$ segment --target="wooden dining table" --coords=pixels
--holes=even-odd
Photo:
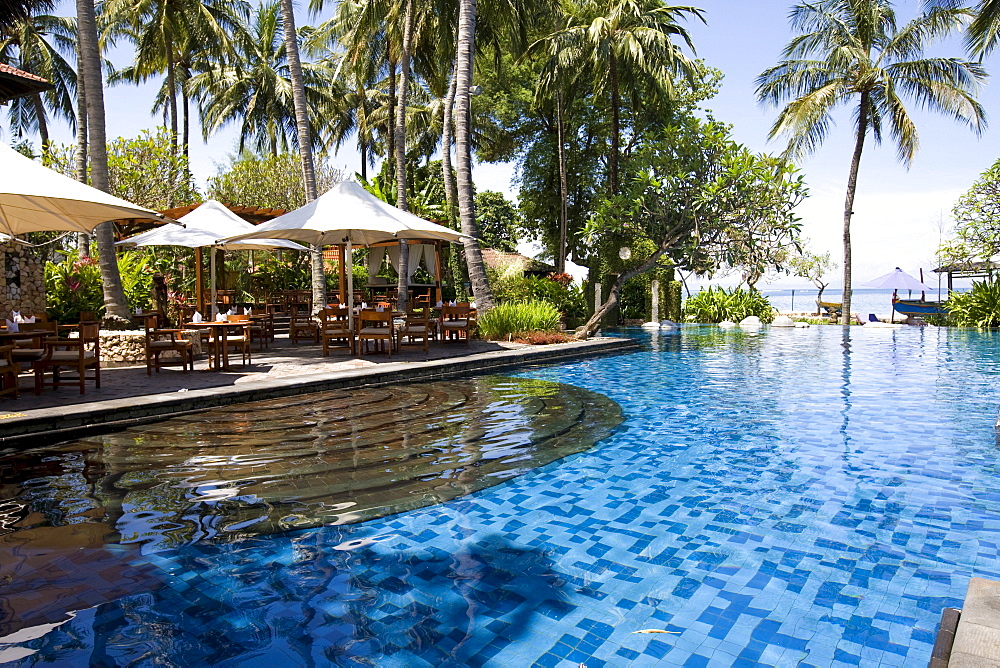
[[[209,365],[208,369],[217,371],[230,370],[227,340],[229,329],[236,327],[245,328],[249,327],[249,321],[230,321],[209,321],[184,323],[184,327],[206,329],[212,332],[212,336],[210,340],[209,359]]]
[[[33,329],[14,332],[3,328],[0,332],[0,341],[21,339],[38,338],[43,338],[56,335],[55,330],[49,329]]]

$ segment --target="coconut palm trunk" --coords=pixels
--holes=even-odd
[[[91,166],[91,179],[93,187],[109,193],[105,113],[100,52],[97,34],[94,0],[76,0],[80,53],[79,76],[83,79],[86,93],[88,141]],[[97,243],[105,306],[105,319],[113,318],[129,320],[129,313],[117,261],[113,225],[110,221],[98,225],[95,231]]]
[[[456,219],[457,195],[452,160],[453,134],[453,112],[456,93],[456,87],[457,75],[453,67],[448,90],[443,107],[442,145],[441,149],[442,163],[442,174],[445,192],[447,211],[447,221],[452,224]]]
[[[612,55],[609,60],[609,79],[611,102],[611,141],[608,159],[609,169],[609,191],[611,196],[615,196],[618,190],[619,172],[620,128],[620,96],[616,58]]]
[[[455,132],[458,204],[462,232],[466,235],[463,242],[470,278],[477,305],[481,312],[489,311],[495,303],[486,273],[478,238],[478,229],[475,218],[474,199],[474,186],[472,178],[471,133],[471,93],[477,5],[475,0],[460,0],[456,60],[456,114]]]
[[[860,161],[863,149],[868,122],[868,116],[867,111],[869,98],[869,94],[866,90],[861,96],[858,118],[858,122],[855,146],[852,157],[845,201],[843,238],[844,250],[842,307],[842,324],[848,326],[851,322],[852,288],[852,255],[850,226],[852,217]]]
[[[75,159],[76,174],[77,180],[83,183],[88,183],[88,131],[85,77],[77,76],[77,104],[76,125],[77,145]],[[77,238],[78,255],[82,258],[90,257],[90,235],[85,233],[78,233]],[[79,61],[79,40],[77,46],[77,56]]]
[[[166,47],[168,55],[167,64],[167,101],[171,134],[171,150],[173,156],[177,156],[179,127],[178,122],[178,109],[176,91],[177,78],[176,75],[176,65],[174,61],[173,54],[172,41],[168,32],[167,37],[167,43]]]
[[[286,53],[292,90],[297,132],[297,140],[302,168],[307,202],[314,200],[317,196],[317,190],[307,107],[292,4],[292,0],[280,0]],[[323,267],[322,249],[316,246],[310,246],[313,312],[317,312],[327,304]]]
[[[189,158],[190,130],[190,99],[188,91],[188,83],[191,77],[191,72],[186,66],[183,70],[183,81],[180,88],[182,107],[183,120],[181,144],[182,144],[182,151],[185,158]]]
[[[407,0],[404,19],[403,42],[400,63],[400,75],[394,134],[396,166],[397,207],[405,211],[408,210],[407,197],[406,150],[406,114],[413,35],[414,13],[414,0]],[[409,271],[409,246],[406,240],[400,240],[397,291],[398,310],[405,311],[408,299]]]
[[[45,109],[41,94],[36,93],[31,96],[31,102],[34,107],[38,123],[38,130],[43,154],[49,150],[49,136],[47,124],[45,116]]]

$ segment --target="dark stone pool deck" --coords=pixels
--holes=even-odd
[[[280,338],[267,350],[253,353],[253,363],[227,372],[206,371],[206,361],[196,362],[196,370],[185,374],[177,367],[168,367],[148,377],[144,366],[102,369],[102,386],[99,390],[89,381],[82,397],[74,387],[48,388],[39,396],[34,395],[31,376],[22,375],[20,399],[0,398],[0,450],[46,445],[92,433],[157,420],[168,416],[220,406],[326,390],[428,380],[510,370],[525,365],[557,363],[587,357],[636,351],[640,344],[630,339],[596,338],[586,341],[539,346],[478,341],[432,345],[427,357],[420,346],[404,346],[402,354],[351,357],[346,349],[335,349],[329,357],[323,357],[318,345],[291,345],[286,338]]]

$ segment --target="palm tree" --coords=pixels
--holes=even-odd
[[[76,115],[76,130],[77,142],[75,158],[76,179],[82,183],[88,183],[88,132],[86,91],[83,76],[77,76]],[[77,236],[77,245],[79,256],[84,259],[90,257],[90,234],[80,233]],[[81,63],[79,39],[77,42],[76,47],[77,63]]]
[[[280,4],[285,46],[296,124],[296,134],[303,174],[307,202],[314,200],[317,196],[317,189],[312,147],[312,140],[301,61],[299,54],[298,39],[295,27],[292,0],[280,0]],[[313,311],[317,312],[326,306],[327,302],[323,269],[322,249],[312,245],[311,251]]]
[[[395,174],[397,207],[407,211],[406,174],[406,113],[409,89],[411,82],[411,65],[415,17],[414,0],[395,2],[388,0],[353,0],[339,3],[336,14],[326,30],[332,35],[336,34],[345,53],[342,62],[351,78],[370,78],[374,72],[382,70],[382,58],[388,66],[389,108],[389,134],[387,145],[387,156]],[[401,308],[405,307],[407,296],[407,270],[410,248],[402,241],[400,247],[397,299]],[[317,0],[312,4],[315,11],[323,6],[323,0]],[[398,81],[396,75],[396,63],[401,66]],[[402,31],[396,28],[401,23]]]
[[[786,156],[797,157],[816,151],[828,134],[834,109],[841,104],[854,104],[854,147],[847,184],[844,214],[844,253],[843,324],[850,323],[851,301],[851,240],[850,231],[860,159],[868,133],[880,144],[883,127],[888,126],[900,160],[909,167],[918,147],[918,133],[901,96],[911,97],[919,106],[943,113],[969,125],[978,135],[985,126],[984,112],[974,95],[986,75],[981,66],[959,58],[922,58],[925,46],[967,23],[970,11],[961,7],[933,7],[899,29],[890,0],[824,0],[794,6],[790,15],[793,28],[801,32],[783,49],[783,61],[761,74],[757,81],[757,95],[760,102],[776,106],[789,99],[772,128],[769,136],[786,135],[789,139]]]
[[[557,157],[560,200],[558,237],[555,257],[556,273],[564,273],[567,256],[568,218],[568,187],[566,154],[565,150],[566,136],[567,108],[572,106],[572,101],[575,95],[581,72],[575,65],[579,54],[572,54],[560,48],[559,39],[535,43],[548,47],[535,88],[535,104],[537,108],[553,107],[556,127]]]
[[[253,13],[249,26],[233,38],[233,50],[226,61],[196,61],[195,66],[200,72],[191,77],[188,83],[189,92],[198,100],[203,132],[205,139],[232,122],[239,125],[239,152],[243,151],[248,142],[256,150],[276,155],[296,144],[295,111],[281,16],[277,3],[258,5]],[[335,70],[328,62],[309,62],[301,64],[310,119],[309,134],[315,148],[321,145],[321,132],[314,118],[339,119],[337,100],[342,94],[341,89],[333,80]]]
[[[376,158],[384,154],[393,139],[393,128],[389,127],[391,96],[386,91],[389,84],[386,74],[387,49],[383,26],[379,25],[371,30],[359,14],[366,3],[341,2],[333,18],[314,28],[304,28],[305,46],[314,62],[334,71],[334,84],[340,87],[339,113],[327,124],[325,138],[327,147],[339,148],[350,136],[355,135],[361,159],[362,178],[367,181],[367,168],[376,164]],[[321,4],[315,10],[323,9]]]
[[[621,142],[621,114],[623,94],[632,98],[634,109],[646,102],[638,98],[645,92],[652,91],[665,99],[673,98],[673,82],[678,75],[694,80],[698,73],[696,64],[685,56],[673,39],[679,39],[693,51],[692,39],[678,21],[689,16],[704,20],[701,9],[684,6],[666,6],[657,0],[583,0],[564,3],[565,27],[532,44],[530,50],[542,50],[554,57],[559,68],[566,70],[586,71],[593,80],[596,94],[608,93],[611,114],[610,143],[608,154],[608,182],[611,195],[617,194],[619,178],[619,157]]]
[[[94,0],[76,0],[79,49],[78,77],[83,80],[87,98],[87,121],[92,185],[101,191],[109,192],[105,114],[101,66],[102,62],[98,40]],[[110,221],[97,225],[96,234],[105,306],[105,317],[127,321],[129,314],[117,262],[113,225]]]
[[[103,4],[101,18],[105,26],[105,37],[110,41],[123,37],[135,44],[136,52],[133,64],[110,77],[111,81],[129,81],[140,83],[160,74],[166,75],[161,97],[165,97],[175,150],[179,131],[177,98],[185,72],[181,72],[197,52],[207,52],[213,59],[222,60],[233,49],[229,35],[238,32],[242,18],[247,14],[246,2],[178,0],[106,0]]]
[[[474,199],[474,186],[472,178],[471,131],[471,96],[473,81],[474,51],[477,11],[477,0],[459,0],[459,13],[454,77],[456,81],[455,113],[456,183],[461,230],[466,236],[463,241],[470,279],[478,307],[484,312],[490,310],[494,304],[494,299],[485,268],[478,240],[478,227],[475,220]]]
[[[551,11],[553,2],[546,0],[529,4],[521,0],[486,0],[483,4],[483,21],[479,23],[479,8],[477,0],[459,0],[454,65],[452,76],[454,80],[453,112],[449,109],[451,105],[446,101],[444,111],[453,113],[455,157],[455,184],[458,214],[462,232],[467,235],[463,240],[466,263],[475,296],[480,308],[485,311],[493,307],[494,299],[482,258],[474,207],[474,184],[472,178],[472,150],[474,142],[471,97],[473,93],[474,56],[480,44],[488,45],[495,49],[503,44],[513,53],[522,51],[527,32],[540,17]],[[452,129],[445,118],[443,134],[447,135]],[[442,152],[451,151],[444,136]],[[452,97],[450,90],[446,98]],[[451,176],[446,176],[447,184]]]
[[[72,126],[75,122],[74,97],[77,81],[75,69],[64,57],[62,53],[74,53],[76,49],[76,25],[74,19],[44,15],[37,15],[13,24],[8,28],[0,28],[0,62],[8,63],[46,79],[56,87],[51,90],[12,100],[9,105],[8,113],[12,132],[16,135],[22,135],[37,130],[41,139],[43,153],[49,144],[46,106]]]

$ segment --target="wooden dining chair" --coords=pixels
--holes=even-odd
[[[24,338],[18,338],[13,340],[14,349],[11,354],[14,361],[23,364],[30,365],[44,357],[46,351],[44,341],[54,336],[55,331],[50,323],[34,323],[19,323],[19,333],[24,334]]]
[[[353,355],[355,351],[355,340],[354,333],[349,326],[348,309],[344,308],[326,308],[319,312],[320,322],[320,334],[323,350],[323,356],[328,356],[331,344],[345,343]]]
[[[318,343],[318,330],[316,322],[308,312],[294,308],[290,318],[289,331],[289,338],[292,344],[297,344],[301,338],[310,340],[314,343]]]
[[[20,365],[12,359],[12,355],[15,345],[10,343],[9,345],[0,346],[0,395],[11,395],[15,399],[19,398],[18,381],[18,376],[20,373]]]
[[[357,340],[358,354],[361,355],[361,344],[365,341],[365,349],[367,353],[367,342],[376,342],[376,350],[380,350],[383,342],[387,343],[386,348],[390,360],[394,343],[395,336],[393,320],[393,315],[391,311],[362,310],[358,318],[358,327]]]
[[[245,314],[243,317],[250,320],[250,334],[251,344],[256,340],[258,344],[258,351],[263,351],[268,343],[268,326],[266,321],[266,317],[259,313],[255,313],[251,310],[251,314]]]
[[[441,331],[443,338],[452,340],[464,338],[467,345],[476,328],[476,310],[467,304],[454,306],[446,305],[442,306],[440,320]]]
[[[79,315],[79,322],[75,323],[60,324],[55,327],[55,331],[62,336],[68,336],[72,331],[78,331],[80,323],[91,322],[98,322],[95,312],[89,311],[81,311]],[[38,322],[37,317],[35,322]]]
[[[437,323],[431,320],[429,308],[414,308],[407,315],[403,324],[397,332],[397,350],[401,350],[404,338],[412,345],[417,341],[422,341],[425,355],[429,355],[429,340],[436,337]]]
[[[78,385],[81,394],[85,394],[85,380],[94,380],[96,388],[100,389],[100,336],[98,323],[82,323],[79,329],[79,339],[52,339],[45,341],[46,352],[42,358],[33,364],[35,379],[35,394],[39,395],[44,386],[58,387],[65,385]],[[60,378],[59,370],[63,368],[77,369],[77,377]],[[44,378],[45,372],[52,369],[52,382],[46,382]],[[90,377],[85,376],[87,368],[94,368],[94,375]]]
[[[234,334],[231,330],[226,337],[226,346],[229,351],[235,349],[240,351],[242,355],[242,364],[247,364],[252,363],[251,356],[251,331],[252,323],[246,315],[229,315],[227,318],[229,322],[235,326],[242,326],[240,333]]]
[[[179,329],[164,329],[158,328],[159,314],[152,313],[144,316],[145,336],[145,351],[147,375],[152,375],[152,371],[155,367],[158,374],[161,367],[175,365],[179,362],[184,372],[194,369],[194,359],[193,342],[179,337],[183,330]],[[161,360],[160,355],[170,352],[177,353],[178,359],[168,358]]]

